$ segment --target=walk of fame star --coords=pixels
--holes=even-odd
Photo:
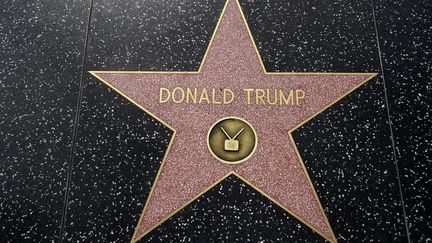
[[[174,133],[159,170],[131,241],[135,242],[228,176],[235,175],[329,241],[333,243],[337,241],[290,133],[376,75],[375,73],[278,73],[267,72],[263,64],[239,4],[237,0],[228,0],[225,5],[198,71],[194,72],[110,71],[92,71],[93,75],[174,131]],[[233,102],[226,104],[215,104],[206,99],[202,102],[191,103],[181,102],[160,102],[160,88],[173,89],[186,86],[195,87],[199,90],[211,87],[221,90],[227,88],[238,94],[244,94],[244,90],[264,87],[270,90],[290,90],[301,89],[306,95],[300,105],[292,105],[246,104],[242,102]],[[209,130],[216,122],[225,117],[239,117],[253,126],[259,142],[254,153],[241,163],[222,163],[209,152],[207,137]],[[228,137],[226,147],[233,152],[239,149],[233,133],[225,131]]]

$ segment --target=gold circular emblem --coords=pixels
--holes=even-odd
[[[251,124],[242,118],[234,117],[225,117],[215,122],[208,132],[207,139],[207,143],[210,153],[217,159],[222,162],[230,164],[236,164],[244,162],[252,156],[256,149],[257,145],[257,136],[255,131]]]

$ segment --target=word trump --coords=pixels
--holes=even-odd
[[[239,95],[232,90],[227,88],[219,89],[213,88],[209,89],[205,88],[187,88],[177,87],[169,89],[170,88],[161,87],[159,91],[159,103],[171,103],[178,104],[182,103],[191,104],[218,104],[227,105],[234,102],[238,102],[239,98],[243,98],[243,102],[248,105],[284,105],[299,106],[306,96],[306,92],[300,89],[290,89],[286,90],[276,89],[262,89],[246,88],[240,91]]]

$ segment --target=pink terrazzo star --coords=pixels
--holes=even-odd
[[[270,73],[265,71],[237,0],[228,0],[199,71],[195,72],[129,72],[95,71],[91,73],[175,131],[166,155],[132,239],[132,243],[141,238],[228,174],[234,174],[251,185],[302,222],[329,241],[336,242],[335,237],[292,139],[290,132],[377,74],[365,73]],[[235,165],[225,164],[214,158],[208,150],[206,140],[208,131],[216,120],[229,116],[236,116],[245,119],[254,126],[259,141],[255,154],[246,162]],[[165,102],[159,103],[159,91],[161,87],[172,89],[182,87],[217,89],[228,88],[238,94],[237,101],[229,104],[209,104],[205,102],[198,104]],[[306,94],[300,105],[269,105],[245,104],[245,88],[258,88],[274,90],[302,89]]]

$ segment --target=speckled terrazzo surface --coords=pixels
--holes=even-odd
[[[64,205],[67,169],[72,144],[73,122],[76,112],[77,100],[86,32],[86,21],[90,6],[89,2],[73,1],[48,2],[44,1],[13,1],[5,0],[0,7],[0,213],[0,242],[53,242],[58,240]]]
[[[95,1],[63,1],[52,3],[37,1],[30,3],[7,1],[0,7],[0,180],[0,242],[128,242],[132,236],[172,132],[131,103],[85,72],[80,86],[83,64],[85,70],[194,70],[198,68],[223,5],[223,1]],[[325,72],[379,72],[383,74],[369,82],[293,133],[295,140],[337,239],[341,242],[365,241],[408,242],[407,225],[412,243],[432,241],[430,205],[431,124],[430,119],[431,99],[431,4],[426,1],[375,1],[347,1],[240,1],[261,55],[268,71]],[[321,237],[236,177],[230,176],[141,240],[155,242],[252,242],[323,241]],[[73,126],[79,104],[79,126]],[[392,131],[389,130],[388,111],[392,122]]]
[[[401,175],[402,188],[405,200],[408,224],[413,242],[432,242],[431,230],[432,226],[432,191],[431,170],[432,158],[432,124],[431,120],[432,88],[432,66],[431,62],[432,44],[431,12],[432,6],[431,1],[418,1],[414,2],[402,1],[387,2],[375,1],[378,31],[380,35],[381,47],[385,77],[387,85],[389,106],[392,118],[397,157]]]
[[[140,241],[138,242],[222,242],[226,241],[237,242],[252,242],[256,241],[273,242],[289,241],[310,242],[325,242],[325,240],[320,236],[293,217],[261,195],[248,185],[234,175],[231,175],[211,189],[189,206],[167,221]]]

